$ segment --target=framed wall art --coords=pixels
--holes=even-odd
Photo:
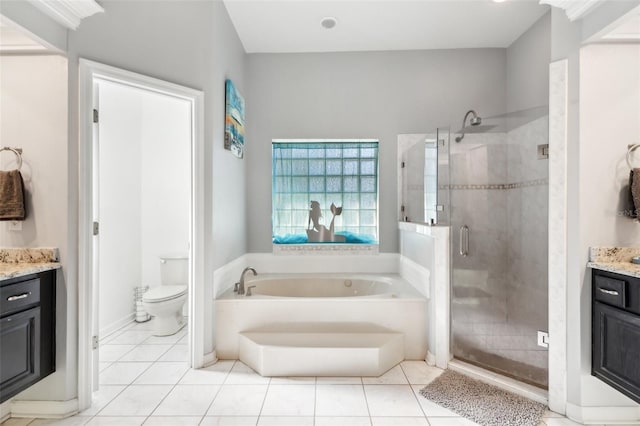
[[[243,97],[237,90],[235,86],[231,80],[226,80],[225,85],[225,149],[230,150],[237,158],[243,158],[244,152],[245,122],[245,102]]]

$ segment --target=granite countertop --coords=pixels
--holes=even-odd
[[[58,248],[0,248],[0,280],[4,280],[41,272],[60,268]]]
[[[631,259],[636,256],[640,256],[640,247],[590,247],[589,263],[586,265],[591,268],[617,273],[628,276],[640,278],[640,265],[631,263]]]

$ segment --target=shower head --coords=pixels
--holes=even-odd
[[[462,131],[461,135],[456,137],[454,141],[459,142],[464,138],[465,134],[464,129],[466,126],[467,119],[470,114],[472,115],[472,116],[469,122],[471,126],[477,126],[481,124],[482,120],[474,110],[469,110],[465,115],[463,120],[462,127]]]

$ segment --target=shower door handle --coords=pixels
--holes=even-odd
[[[467,225],[460,226],[459,237],[459,251],[460,255],[464,257],[468,256],[469,252],[469,229]]]

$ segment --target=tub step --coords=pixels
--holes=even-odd
[[[240,332],[239,359],[263,376],[379,376],[400,362],[404,359],[404,349],[403,334],[370,323],[297,323],[293,324],[274,324],[257,329]]]

